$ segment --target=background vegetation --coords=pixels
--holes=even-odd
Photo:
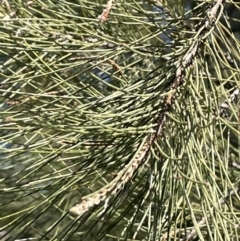
[[[0,218],[0,240],[105,240],[139,240],[143,241],[172,240],[239,240],[240,211],[239,198],[240,143],[239,134],[239,32],[239,2],[217,0],[213,1],[125,1],[119,0],[111,1],[59,0],[37,1],[3,0],[0,9]]]

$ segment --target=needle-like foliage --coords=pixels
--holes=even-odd
[[[167,0],[163,1],[81,0],[63,0],[33,1],[3,0],[0,9],[0,225],[0,240],[10,240],[98,241],[131,240],[139,241],[190,240],[214,241],[239,240],[240,226],[240,189],[239,182],[240,160],[240,143],[239,132],[240,110],[238,101],[240,93],[239,72],[240,56],[238,24],[240,17],[239,3],[220,0],[200,1]]]

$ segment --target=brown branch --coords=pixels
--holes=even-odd
[[[111,9],[113,4],[113,0],[109,0],[107,3],[107,5],[105,9],[103,10],[102,14],[98,16],[98,19],[101,20],[99,21],[103,23],[107,21],[109,17],[110,11]]]
[[[133,176],[136,171],[140,166],[147,155],[156,136],[152,134],[150,137],[143,141],[142,145],[139,147],[137,152],[129,164],[126,165],[109,184],[105,186],[99,190],[82,198],[79,202],[70,209],[70,213],[71,212],[79,216],[81,216],[86,212],[92,207],[106,201],[111,197],[120,191],[124,186]]]
[[[116,62],[112,60],[108,60],[108,63],[111,64],[114,69],[121,75],[123,75],[123,72],[121,68]]]

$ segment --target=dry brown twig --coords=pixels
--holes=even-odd
[[[120,66],[115,62],[116,61],[111,60],[106,61],[111,65],[112,65],[113,68],[121,75],[123,75],[123,71],[122,71]]]
[[[142,144],[139,147],[135,155],[131,161],[122,169],[110,183],[99,190],[95,192],[83,197],[79,202],[70,209],[70,213],[71,212],[79,216],[81,216],[90,209],[90,208],[103,202],[107,203],[110,197],[111,197],[120,191],[124,186],[132,178],[134,174],[143,163],[143,161],[147,155],[156,137],[155,133],[151,133],[150,136],[143,140]]]
[[[105,9],[103,10],[102,14],[98,16],[98,19],[101,20],[99,21],[103,23],[107,21],[109,16],[109,14],[113,4],[113,0],[109,0],[107,3],[107,5]]]

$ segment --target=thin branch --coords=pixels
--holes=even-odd
[[[107,3],[107,5],[105,9],[103,10],[102,14],[98,16],[98,19],[101,20],[99,21],[103,23],[107,21],[109,17],[110,11],[111,9],[113,4],[113,0],[109,0]]]
[[[121,75],[123,75],[123,72],[121,68],[115,61],[111,60],[107,60],[107,62],[111,65],[112,65],[113,68]]]
[[[152,144],[156,137],[154,134],[151,134],[149,138],[145,138],[132,160],[124,167],[110,183],[99,190],[82,198],[79,202],[70,209],[70,213],[71,212],[79,216],[81,216],[86,212],[92,207],[106,201],[111,197],[120,191],[124,186],[133,176],[135,172],[139,167],[140,166],[147,155],[149,151]]]

